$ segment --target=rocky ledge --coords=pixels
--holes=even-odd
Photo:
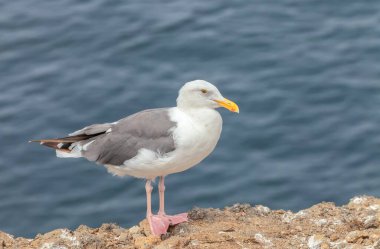
[[[190,221],[170,228],[167,234],[160,238],[151,235],[146,220],[142,221],[139,225],[128,229],[122,228],[114,224],[105,224],[98,228],[90,228],[83,225],[72,231],[65,229],[58,229],[42,235],[38,234],[34,239],[16,238],[0,231],[0,249],[7,248],[29,248],[51,249],[86,248],[90,249],[149,248],[165,249],[170,248],[226,248],[230,249],[239,248],[310,248],[314,249],[337,248],[380,248],[380,199],[367,196],[353,197],[348,204],[338,208],[332,203],[321,203],[296,213],[282,210],[272,210],[261,205],[253,206],[246,204],[236,204],[231,207],[227,207],[222,210],[210,208],[206,209],[194,208],[189,213]]]

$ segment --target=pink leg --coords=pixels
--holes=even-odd
[[[165,188],[164,181],[164,177],[162,176],[159,183],[159,199],[160,197],[159,211],[157,215],[152,215],[151,204],[151,193],[152,191],[151,180],[147,180],[145,188],[146,188],[147,204],[147,218],[150,225],[150,228],[153,234],[158,236],[167,232],[169,225],[175,225],[187,221],[187,213],[182,213],[174,216],[166,215],[164,209],[164,194]]]
[[[172,215],[166,215],[164,208],[164,204],[165,198],[164,199],[165,190],[165,186],[164,182],[165,176],[161,176],[160,179],[158,187],[159,187],[159,198],[160,202],[159,207],[159,211],[157,216],[161,217],[165,219],[166,218],[171,225],[175,225],[180,223],[188,221],[187,217],[187,213],[183,213],[171,216]]]
[[[151,205],[151,193],[153,189],[151,185],[151,180],[147,180],[145,185],[147,202],[147,212],[146,216],[150,226],[151,231],[153,234],[158,236],[166,233],[169,226],[169,221],[157,216],[152,214]]]
[[[158,186],[159,190],[159,210],[158,215],[165,215],[164,205],[165,199],[164,197],[165,193],[164,176],[161,176],[159,182]]]

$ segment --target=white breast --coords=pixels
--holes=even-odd
[[[175,159],[176,164],[172,173],[183,171],[197,164],[210,154],[214,149],[219,139],[222,129],[222,119],[219,113],[213,109],[206,108],[183,111],[177,108],[173,108],[170,116],[173,121],[177,122],[177,126],[173,133],[176,148]]]

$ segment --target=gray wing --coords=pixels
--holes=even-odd
[[[143,111],[127,117],[115,123],[87,127],[81,132],[94,133],[101,131],[108,131],[105,133],[101,134],[86,141],[86,143],[91,142],[86,149],[82,151],[82,155],[91,161],[95,161],[102,164],[121,165],[126,161],[136,156],[139,150],[144,148],[164,154],[175,150],[174,140],[172,134],[172,130],[177,124],[170,120],[168,109],[152,109]]]

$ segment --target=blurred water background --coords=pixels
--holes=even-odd
[[[182,83],[196,79],[204,79],[216,84],[224,95],[239,104],[241,112],[238,116],[221,109],[224,120],[223,135],[214,153],[195,168],[167,178],[167,208],[170,213],[186,211],[193,207],[222,207],[238,202],[266,205],[274,209],[289,209],[297,211],[322,201],[331,201],[342,204],[359,193],[380,196],[380,1],[297,1],[293,0],[273,1],[147,1],[97,0],[91,1],[59,0],[0,1],[0,230],[20,236],[30,236],[61,227],[75,228],[81,224],[95,227],[110,221],[128,228],[145,217],[145,193],[143,181],[129,177],[121,179],[107,174],[105,169],[83,159],[58,159],[51,150],[26,142],[30,139],[62,136],[89,124],[114,121],[145,108],[173,106]],[[154,204],[158,201],[155,191]]]

